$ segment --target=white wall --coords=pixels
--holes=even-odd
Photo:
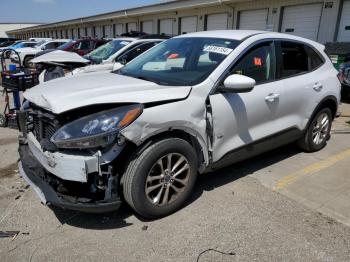
[[[0,23],[0,37],[8,37],[8,34],[7,36],[6,31],[14,30],[18,29],[22,29],[22,28],[34,26],[35,26],[40,24],[20,24],[4,23]]]

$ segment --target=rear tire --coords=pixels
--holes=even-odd
[[[325,147],[330,137],[330,133],[333,119],[331,110],[328,108],[323,108],[314,116],[302,138],[298,142],[299,147],[301,147],[304,151],[309,152],[315,152],[320,150]]]
[[[137,152],[128,165],[128,166],[123,178],[123,187],[124,197],[126,201],[137,213],[146,218],[158,218],[166,216],[181,208],[192,192],[197,176],[197,158],[195,150],[187,141],[177,138],[169,138],[154,143],[143,151]]]

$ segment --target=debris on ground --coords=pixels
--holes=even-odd
[[[146,226],[145,224],[142,228],[143,231],[146,231],[148,228],[147,224]]]
[[[0,238],[12,238],[13,241],[16,238],[20,231],[0,231]]]

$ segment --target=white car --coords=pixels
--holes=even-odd
[[[313,41],[290,35],[272,32],[228,30],[191,33],[176,37],[161,43],[135,59],[116,72],[99,72],[58,79],[36,86],[23,94],[27,101],[18,116],[23,136],[20,140],[20,173],[33,187],[43,203],[88,212],[104,212],[116,210],[124,199],[139,215],[150,218],[156,218],[168,215],[182,207],[193,191],[198,173],[205,173],[234,163],[288,143],[297,142],[301,148],[308,152],[318,151],[325,147],[330,136],[332,122],[337,113],[341,86],[335,70],[322,45]]]
[[[98,48],[87,55],[86,58],[92,61],[93,64],[84,67],[78,68],[73,71],[73,75],[84,73],[88,73],[102,71],[112,71],[116,62],[120,64],[119,68],[129,62],[133,59],[149,49],[165,40],[163,39],[142,39],[122,38],[120,39],[115,39],[108,43]]]
[[[5,50],[9,49],[16,50],[22,48],[33,47],[38,44],[37,43],[32,41],[25,41],[19,40],[21,41],[17,41],[13,44],[7,47],[1,47],[0,50],[0,56],[2,56],[3,50]],[[9,55],[10,55],[10,53],[6,54]]]
[[[20,57],[20,61],[22,66],[24,66],[28,67],[31,60],[34,58],[37,53],[43,50],[50,49],[54,49],[70,41],[72,41],[68,39],[57,39],[53,40],[43,40],[39,42],[33,47],[19,48],[16,50]],[[11,60],[14,62],[19,62],[18,58],[15,54],[11,54]]]

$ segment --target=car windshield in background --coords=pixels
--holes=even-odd
[[[114,40],[112,41],[107,43],[98,48],[91,52],[87,55],[87,58],[93,61],[97,61],[102,62],[102,60],[106,60],[107,59],[112,55],[122,48],[129,44],[132,41],[120,40]]]
[[[48,41],[43,40],[38,42],[33,46],[35,47],[39,47],[46,42]]]
[[[208,38],[188,37],[171,39],[158,45],[142,55],[136,58],[116,73],[142,79],[164,85],[172,85],[176,86],[187,85],[195,85],[205,80],[216,67],[237,47],[239,41],[227,39]]]
[[[74,44],[76,41],[71,41],[64,43],[64,44],[59,46],[57,49],[60,50],[64,50]]]

